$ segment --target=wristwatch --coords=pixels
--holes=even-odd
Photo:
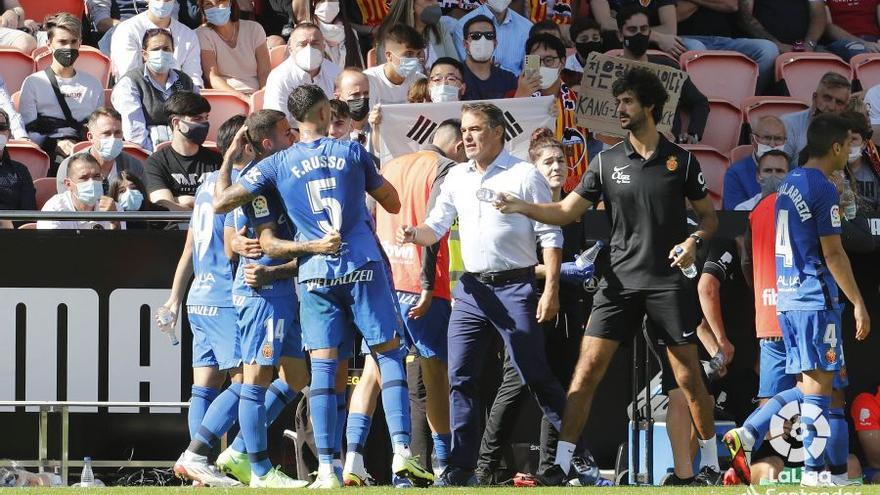
[[[689,237],[695,240],[695,244],[698,249],[702,247],[704,240],[702,237],[695,233],[689,235]]]

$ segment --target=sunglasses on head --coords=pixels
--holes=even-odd
[[[472,32],[468,34],[468,38],[472,41],[476,41],[481,39],[485,37],[487,40],[492,41],[496,39],[496,33],[492,32]]]

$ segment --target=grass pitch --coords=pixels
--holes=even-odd
[[[652,495],[684,493],[690,495],[862,495],[880,495],[880,485],[875,485],[814,489],[791,486],[755,487],[756,492],[750,492],[745,486],[733,487],[717,487],[695,488],[673,487],[630,487],[626,486],[602,488],[515,488],[511,487],[483,488],[408,489],[406,493],[414,495],[464,494],[469,493],[495,495],[515,493],[522,495],[546,495],[555,494],[578,495]],[[25,488],[0,490],[0,493],[31,495],[42,494],[73,495],[179,495],[185,494],[204,495],[279,495],[292,493],[290,489],[252,489],[248,488],[224,489],[177,487],[110,487],[89,489],[75,488]],[[371,487],[369,488],[348,488],[310,493],[317,493],[335,495],[381,495],[402,493],[391,487]]]

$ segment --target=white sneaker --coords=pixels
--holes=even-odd
[[[316,479],[308,488],[311,489],[331,489],[342,488],[343,486],[342,482],[338,478],[335,473],[329,473],[327,474],[319,474]]]
[[[274,467],[265,476],[261,477],[252,474],[250,480],[250,488],[305,488],[308,484],[308,482],[291,478],[281,471],[280,467]]]
[[[173,468],[174,473],[178,478],[190,480],[205,486],[214,487],[233,487],[242,486],[241,483],[224,475],[212,465],[208,464],[206,457],[184,452],[175,464]]]
[[[819,472],[815,471],[803,471],[801,482],[801,487],[825,487],[830,486],[831,474],[826,471]]]
[[[839,475],[831,475],[830,486],[857,486],[862,484],[861,479],[849,479],[847,474],[843,474]]]

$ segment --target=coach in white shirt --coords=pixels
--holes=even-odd
[[[47,201],[41,210],[48,212],[58,212],[119,211],[118,205],[109,197],[103,195],[102,177],[100,166],[96,159],[87,152],[82,152],[71,157],[68,168],[68,176],[64,180],[66,191],[55,195]],[[124,223],[115,222],[80,220],[39,220],[37,224],[37,229],[115,229],[124,228]]]
[[[505,119],[501,110],[493,104],[480,102],[463,105],[461,124],[466,155],[470,160],[451,169],[424,224],[414,227],[402,226],[397,240],[428,247],[443,237],[458,216],[462,258],[465,270],[453,292],[454,303],[448,329],[450,402],[452,443],[448,467],[440,479],[447,486],[467,485],[475,469],[481,434],[478,384],[483,359],[493,338],[491,331],[497,331],[504,341],[510,359],[554,427],[559,428],[565,404],[565,391],[549,369],[544,350],[544,334],[539,322],[551,320],[557,315],[562,236],[560,228],[536,222],[522,215],[505,216],[496,210],[493,203],[477,200],[477,190],[483,188],[511,194],[540,203],[550,202],[552,197],[549,184],[533,165],[518,159],[504,150]],[[536,237],[542,247],[546,274],[543,293],[539,301],[533,288],[537,258],[535,247]]]
[[[119,78],[133,69],[142,66],[142,42],[146,30],[160,28],[169,30],[172,34],[174,47],[173,57],[175,63],[172,68],[180,70],[189,76],[196,86],[204,87],[202,73],[199,42],[196,33],[171,15],[177,0],[149,0],[148,10],[118,24],[112,36],[110,56],[114,73]]]
[[[290,55],[285,61],[271,71],[268,77],[265,89],[263,108],[281,111],[287,116],[292,125],[296,128],[295,121],[288,110],[287,101],[289,96],[297,86],[305,84],[313,84],[319,86],[330,99],[334,93],[335,80],[343,68],[324,58],[323,53],[325,46],[325,40],[318,26],[307,21],[296,25],[290,36],[288,48]]]

